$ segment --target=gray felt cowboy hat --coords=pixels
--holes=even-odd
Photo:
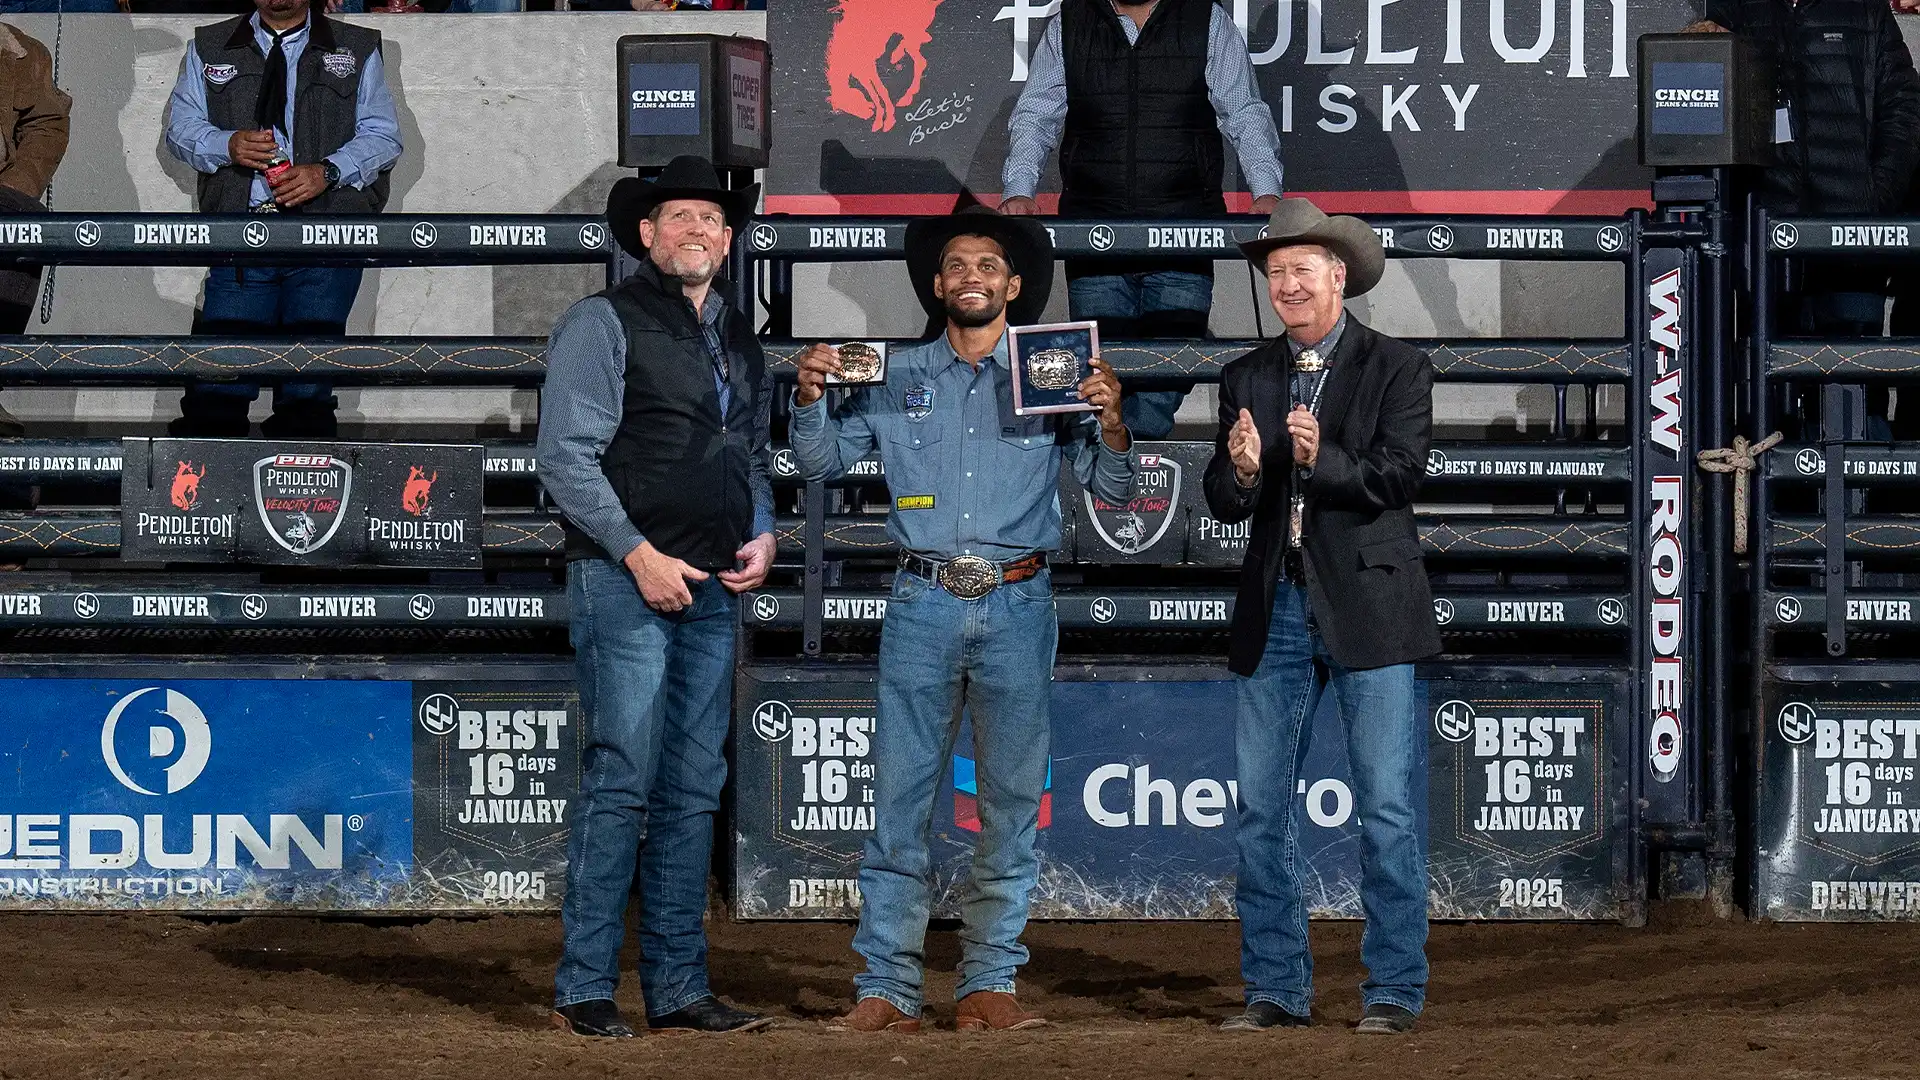
[[[1347,266],[1346,296],[1353,297],[1366,293],[1378,284],[1383,275],[1386,261],[1383,247],[1377,234],[1360,219],[1349,216],[1327,216],[1306,198],[1291,197],[1280,200],[1259,238],[1239,245],[1246,258],[1263,270],[1269,253],[1280,248],[1304,245],[1321,245],[1339,257]]]

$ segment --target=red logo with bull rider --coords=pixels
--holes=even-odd
[[[911,105],[920,91],[927,64],[923,49],[932,39],[932,23],[942,0],[840,0],[835,10],[839,15],[827,47],[826,64],[831,110],[870,121],[874,132],[890,131],[896,126],[898,109]],[[883,59],[893,72],[903,68],[911,74],[904,92],[895,97],[884,82],[881,67]]]

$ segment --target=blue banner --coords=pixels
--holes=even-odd
[[[409,682],[270,680],[115,680],[3,679],[0,695],[9,705],[0,720],[0,769],[9,779],[0,792],[0,907],[188,907],[198,909],[362,909],[404,906],[413,862],[413,687]]]

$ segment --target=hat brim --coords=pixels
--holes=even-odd
[[[935,292],[935,283],[940,271],[940,260],[948,244],[957,236],[978,235],[996,240],[1007,254],[1013,274],[1021,278],[1021,295],[1008,303],[1007,319],[1010,325],[1032,325],[1041,322],[1051,293],[1055,269],[1053,245],[1044,225],[1029,217],[1014,217],[987,210],[962,212],[942,218],[918,219],[909,224],[905,238],[907,268],[915,291],[933,326],[946,324],[946,308]]]
[[[1267,258],[1272,251],[1287,247],[1310,245],[1325,247],[1341,259],[1347,266],[1347,283],[1344,296],[1359,297],[1376,287],[1384,275],[1386,258],[1377,234],[1360,219],[1351,217],[1332,217],[1311,228],[1286,235],[1263,237],[1239,244],[1243,255],[1257,268],[1264,270]]]
[[[689,199],[713,202],[723,208],[729,226],[738,235],[758,207],[760,185],[756,184],[740,189],[669,187],[635,177],[626,177],[616,182],[609,192],[606,213],[609,229],[619,246],[635,259],[647,260],[647,249],[641,244],[638,229],[639,222],[649,216],[655,207],[669,201]]]

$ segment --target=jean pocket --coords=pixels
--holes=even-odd
[[[1027,579],[1002,586],[1015,601],[1030,603],[1053,603],[1050,570],[1043,569],[1032,577]]]
[[[907,602],[917,599],[926,593],[931,586],[928,579],[903,571],[897,571],[893,581],[889,597],[890,602]]]

